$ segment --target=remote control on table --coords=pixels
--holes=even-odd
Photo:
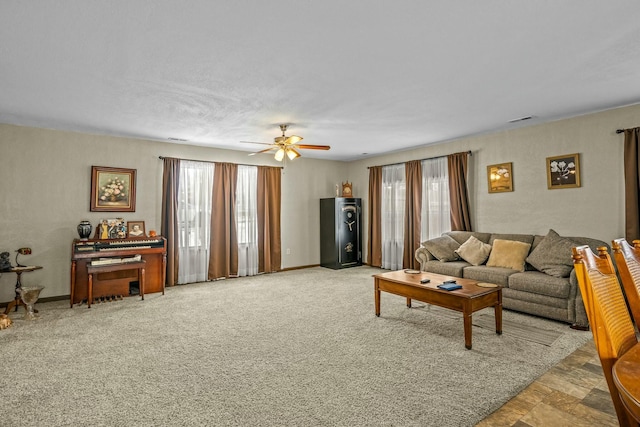
[[[420,282],[421,284],[425,284],[430,282],[430,279],[426,278],[425,279],[421,279]]]
[[[452,279],[448,280],[442,282],[444,283],[456,283],[456,280]]]

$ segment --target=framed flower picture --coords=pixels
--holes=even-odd
[[[579,154],[577,153],[551,157],[546,158],[547,177],[548,189],[552,189],[573,188],[580,187],[580,177]]]
[[[488,188],[489,193],[508,192],[513,191],[513,185],[512,164],[510,161],[509,163],[505,163],[487,166]]]
[[[90,211],[115,212],[135,212],[136,180],[136,169],[128,169],[96,166],[92,166],[91,194]]]

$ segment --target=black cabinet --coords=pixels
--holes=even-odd
[[[337,198],[320,199],[320,231],[321,253],[321,266],[334,269],[338,269],[362,265],[361,202],[360,198]]]

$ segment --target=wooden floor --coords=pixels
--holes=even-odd
[[[595,347],[591,340],[544,374],[519,394],[477,425],[482,427],[497,426],[531,427],[564,426],[578,427],[583,426],[618,426],[617,419]]]

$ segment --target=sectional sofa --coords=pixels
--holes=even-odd
[[[595,251],[602,246],[611,247],[603,241],[585,237],[564,237],[550,229],[547,235],[509,234],[458,231],[448,232],[437,238],[426,241],[416,250],[415,255],[421,266],[421,270],[441,274],[472,279],[481,282],[497,283],[503,287],[503,308],[569,323],[574,329],[588,329],[588,321],[573,266],[571,247],[588,245]]]

